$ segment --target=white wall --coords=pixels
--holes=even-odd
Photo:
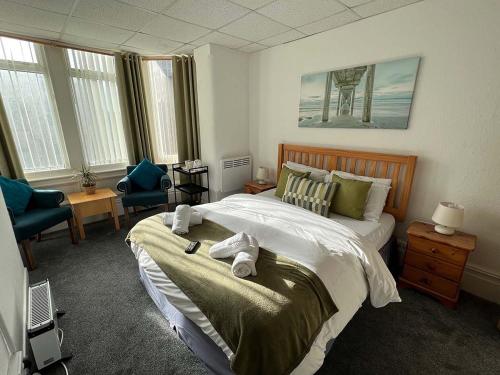
[[[283,142],[418,155],[418,162],[407,220],[396,232],[401,236],[409,222],[419,218],[429,220],[436,205],[441,200],[453,200],[466,206],[464,230],[478,235],[478,249],[472,254],[464,280],[464,288],[500,303],[500,108],[500,50],[499,46],[500,26],[500,2],[493,0],[474,1],[466,0],[427,0],[422,2],[294,42],[276,47],[251,55],[249,70],[249,102],[250,148],[255,160],[254,166],[264,165],[275,170],[277,161],[277,144]],[[409,56],[422,56],[408,130],[304,129],[297,126],[301,74],[401,58]]]
[[[12,361],[16,352],[25,351],[24,332],[26,312],[25,308],[27,285],[27,273],[23,265],[15,239],[10,219],[6,207],[3,195],[0,188],[0,240],[1,238],[0,250],[0,341],[4,341],[0,344],[0,374],[6,374],[6,358],[10,367],[15,365]]]
[[[248,55],[216,45],[209,44],[194,50],[194,57],[196,62],[201,146],[201,155],[203,162],[209,166],[211,195],[213,200],[222,197],[220,184],[219,163],[222,158],[249,155],[248,102]]]

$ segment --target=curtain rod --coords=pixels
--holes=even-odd
[[[103,49],[87,47],[84,47],[77,45],[69,43],[47,39],[26,36],[8,32],[0,31],[0,36],[3,36],[23,40],[56,47],[67,48],[84,51],[86,52],[97,53],[112,56],[114,56],[115,52]],[[171,56],[160,55],[158,56],[142,56],[144,60],[171,60]]]

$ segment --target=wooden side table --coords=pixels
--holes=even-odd
[[[115,230],[116,228],[117,232],[120,228],[116,203],[116,199],[117,195],[109,188],[103,189],[96,189],[96,193],[89,195],[83,192],[72,193],[68,195],[68,200],[71,205],[74,212],[74,215],[81,239],[85,239],[85,234],[83,220],[86,217],[106,213],[114,219]]]
[[[250,181],[250,182],[245,183],[244,192],[250,194],[256,194],[272,189],[276,187],[276,184],[272,183],[260,184],[258,182],[254,181]]]
[[[434,231],[434,225],[420,222],[413,222],[407,230],[408,242],[405,256],[403,273],[399,280],[400,286],[409,286],[429,294],[441,301],[444,305],[454,308],[458,302],[460,290],[460,283],[469,254],[476,248],[476,236],[461,232],[457,232],[451,236],[440,234]]]

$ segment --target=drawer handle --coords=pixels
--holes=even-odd
[[[432,271],[436,271],[434,270],[436,269],[435,266],[429,263],[426,263],[427,268]]]
[[[426,285],[430,285],[430,281],[427,278],[423,277],[425,278],[421,278],[420,277],[419,282]]]
[[[434,255],[435,254],[439,253],[439,250],[436,248],[432,248],[431,251]]]

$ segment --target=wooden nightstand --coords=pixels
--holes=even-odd
[[[244,192],[250,194],[257,194],[274,188],[277,186],[273,183],[259,184],[255,181],[252,181],[245,183]]]
[[[476,236],[458,232],[450,236],[440,234],[434,231],[434,225],[414,221],[407,230],[408,238],[407,250],[405,256],[403,273],[399,280],[401,286],[409,286],[427,293],[437,298],[446,306],[455,308],[458,301],[460,290],[460,283],[468,256],[476,247]]]

